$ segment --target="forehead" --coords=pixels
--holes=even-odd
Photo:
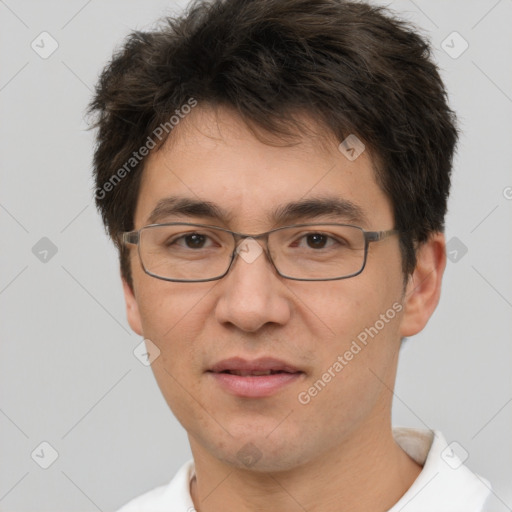
[[[370,155],[364,150],[356,159],[348,159],[346,148],[338,149],[339,141],[311,121],[306,131],[287,141],[261,133],[256,134],[232,111],[221,109],[215,110],[196,107],[174,130],[161,149],[149,155],[143,172],[135,219],[138,226],[148,222],[154,211],[168,198],[210,203],[222,209],[231,219],[233,229],[240,228],[240,222],[266,230],[272,212],[285,210],[289,203],[306,202],[310,199],[340,200],[359,209],[368,224],[391,215],[391,205],[377,183]]]

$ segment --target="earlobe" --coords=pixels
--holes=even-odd
[[[415,335],[424,328],[435,309],[439,301],[441,289],[441,284],[446,262],[445,238],[443,233],[433,233],[427,241],[420,245],[417,251],[417,262],[414,272],[409,278],[404,297],[404,311],[400,327],[400,337],[407,337]]]
[[[143,336],[142,331],[142,324],[139,310],[137,302],[133,290],[129,285],[124,278],[122,278],[124,297],[125,297],[126,311],[128,322],[132,330],[138,335]]]

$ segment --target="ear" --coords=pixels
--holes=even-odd
[[[133,289],[129,285],[124,278],[122,278],[124,297],[125,297],[126,311],[128,322],[132,330],[138,335],[143,336],[142,331],[142,326],[140,314],[138,306]]]
[[[400,326],[400,337],[407,337],[415,335],[424,328],[439,302],[442,278],[446,264],[446,247],[444,233],[436,232],[430,236],[428,240],[419,246],[417,250],[417,261],[415,269],[408,281],[404,298],[404,312]]]

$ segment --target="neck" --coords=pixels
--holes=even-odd
[[[253,512],[257,511],[306,510],[310,512],[335,512],[342,508],[344,512],[385,511],[392,507],[408,489],[422,470],[396,443],[392,436],[390,423],[385,428],[361,428],[336,448],[299,467],[284,471],[263,473],[229,466],[214,458],[206,456],[203,451],[198,457],[196,444],[191,440],[195,459],[196,477],[191,484],[191,494],[197,512]]]

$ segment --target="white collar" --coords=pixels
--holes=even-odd
[[[388,512],[463,512],[480,512],[487,498],[490,494],[490,485],[488,481],[471,472],[463,463],[452,448],[454,444],[448,444],[442,434],[437,431],[424,430],[407,428],[393,428],[393,435],[398,445],[414,460],[424,468],[412,485],[402,497]]]

